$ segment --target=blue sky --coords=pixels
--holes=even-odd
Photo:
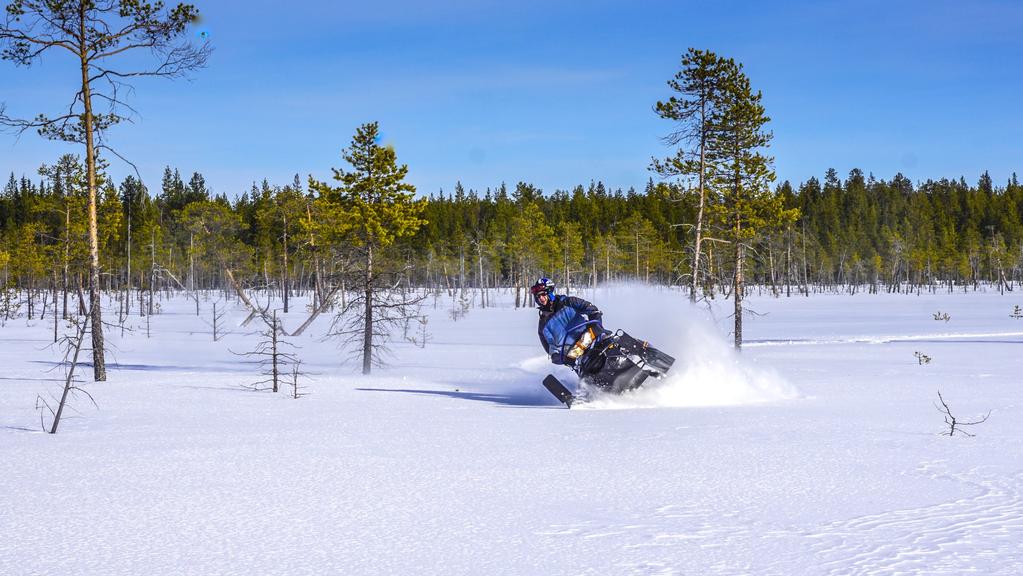
[[[834,167],[843,177],[855,166],[886,180],[899,171],[913,180],[964,176],[971,184],[987,169],[998,184],[1023,167],[1022,2],[989,0],[754,2],[720,0],[559,2],[458,0],[434,3],[400,0],[366,2],[294,0],[286,11],[277,0],[193,0],[205,17],[201,25],[216,48],[209,65],[186,81],[139,81],[130,102],[141,112],[134,124],[115,128],[110,141],[137,164],[151,191],[157,191],[164,165],[203,173],[213,190],[235,196],[262,178],[284,185],[297,173],[327,179],[360,123],[376,120],[421,194],[450,191],[457,180],[475,190],[527,180],[548,192],[599,179],[613,187],[644,186],[650,157],[670,154],[660,139],[671,127],[651,111],[653,103],[670,95],[665,83],[678,69],[680,56],[691,45],[742,61],[754,87],[761,90],[775,137],[771,147],[779,180],[803,181]],[[53,53],[28,70],[0,61],[0,100],[14,116],[59,111],[74,92],[75,68],[63,54]],[[73,148],[27,134],[18,139],[0,134],[0,172],[33,175],[38,166]],[[110,172],[119,179],[131,170],[115,160]]]

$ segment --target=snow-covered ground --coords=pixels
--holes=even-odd
[[[51,323],[16,320],[0,331],[0,575],[163,574],[508,574],[1023,574],[1023,321],[1009,317],[1023,295],[970,294],[750,297],[742,355],[730,351],[730,301],[716,301],[712,315],[671,290],[625,286],[583,294],[605,310],[605,326],[625,329],[678,357],[673,378],[620,398],[603,398],[567,411],[539,383],[550,368],[537,343],[534,311],[513,310],[509,293],[494,294],[500,305],[452,322],[447,298],[426,305],[432,339],[424,348],[396,342],[391,367],[364,378],[332,342],[319,341],[330,320],[325,316],[294,342],[310,376],[302,399],[242,388],[260,377],[249,359],[230,353],[249,351],[257,340],[249,328],[237,328],[245,312],[232,307],[230,335],[214,343],[208,325],[211,299],[199,319],[183,295],[163,303],[147,338],[143,327],[123,337],[111,329],[110,381],[86,384],[100,409],[81,399],[56,436],[40,433],[35,396],[59,391]],[[971,438],[938,435],[946,427],[935,405],[939,388],[956,417],[968,420],[992,413]],[[292,310],[284,324],[293,330],[305,314]],[[932,358],[920,365],[915,351]]]

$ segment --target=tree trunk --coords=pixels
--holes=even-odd
[[[300,336],[305,329],[323,312],[328,308],[331,300],[336,292],[337,292],[341,289],[341,285],[339,283],[327,293],[320,298],[319,304],[303,324],[291,334],[294,337]]]
[[[768,246],[769,274],[772,292],[773,297],[779,297],[779,291],[777,287],[775,267],[773,256],[773,248],[769,241]]]
[[[459,250],[460,263],[459,264],[459,293],[464,295],[465,289],[465,254],[464,243],[460,245]]]
[[[805,222],[803,223],[802,238],[802,258],[803,280],[803,291],[805,297],[809,297],[808,264],[807,266],[806,251],[806,237]]]
[[[90,283],[89,281],[92,344],[94,377],[95,382],[107,380],[105,365],[103,329],[100,294],[100,277],[98,243],[96,173],[96,160],[93,136],[93,117],[91,103],[91,89],[89,79],[88,47],[86,45],[86,32],[85,28],[87,3],[83,1],[80,5],[80,14],[79,29],[82,41],[80,52],[82,83],[82,99],[84,110],[84,124],[88,186],[88,235],[90,259]]]
[[[189,257],[189,289],[195,299],[196,309],[196,316],[200,316],[200,301],[195,289],[194,249],[194,234],[190,234]]]
[[[564,263],[564,277],[565,283],[566,295],[571,295],[570,274],[568,259],[567,248],[565,249],[563,265]]]
[[[482,253],[482,245],[478,243],[477,245],[478,253],[479,281],[480,285],[481,305],[482,308],[486,308],[486,279],[484,272]]]
[[[341,308],[346,310],[347,306],[347,289],[346,285],[347,281],[347,268],[346,263],[342,260],[341,267],[339,276],[340,280]]]
[[[63,271],[63,279],[62,283],[63,289],[63,304],[62,319],[67,320],[68,316],[69,266],[70,252],[70,205],[65,201],[65,237],[64,248]]]
[[[65,384],[59,404],[49,433],[54,434],[57,432],[63,410],[66,404],[68,396],[74,382],[74,371],[77,366],[84,336],[89,320],[88,318],[83,318],[79,320],[81,324],[77,332],[74,342],[74,350],[66,377]]]
[[[785,275],[785,285],[786,297],[791,297],[791,280],[790,276],[791,270],[791,234],[786,232],[786,252]]]
[[[289,282],[288,257],[287,217],[285,213],[284,218],[283,252],[283,279],[282,283],[283,297],[283,311],[286,315],[289,311]]]
[[[512,279],[515,291],[515,309],[520,308],[520,289],[519,282],[521,274],[518,271],[517,267],[512,271],[513,279]]]
[[[132,248],[131,237],[131,201],[134,197],[129,195],[128,200],[127,237],[127,249],[126,256],[127,260],[126,271],[125,302],[125,318],[130,314],[131,292],[132,277],[131,276],[131,252]]]
[[[695,229],[694,250],[691,283],[690,288],[690,301],[695,303],[697,291],[699,284],[699,272],[702,237],[702,228],[704,216],[705,198],[706,148],[706,99],[701,99],[701,132],[700,155],[699,196],[698,208]]]
[[[606,283],[610,284],[611,279],[610,256],[610,245],[607,245],[606,252],[606,280],[605,278]]]
[[[363,340],[363,366],[362,370],[363,374],[370,374],[372,363],[373,321],[373,292],[372,279],[373,249],[371,244],[367,246],[367,259],[365,281],[365,291],[364,295],[365,301],[365,322]]]
[[[635,241],[635,252],[634,256],[635,264],[635,276],[637,280],[640,276],[640,259],[639,255],[640,249],[640,236],[637,230]]]
[[[263,259],[263,266],[264,284],[266,288],[268,298],[268,302],[272,301],[272,290],[268,272],[268,267],[267,263],[270,257],[269,255],[265,255]]]
[[[321,265],[318,252],[316,248],[314,233],[310,229],[310,249],[314,256],[314,280],[313,287],[314,291],[313,298],[313,310],[318,309],[319,304],[322,300],[325,289],[322,280]],[[307,221],[312,222],[311,209],[308,202],[306,206]]]
[[[58,328],[57,307],[56,270],[54,270],[54,277],[53,298],[54,302],[53,319],[53,339],[54,343],[58,343]]]
[[[279,379],[279,371],[278,362],[279,358],[278,349],[278,323],[276,313],[274,309],[272,317],[271,335],[272,347],[272,391],[276,393],[279,389],[278,383]]]
[[[149,288],[148,315],[153,315],[153,305],[156,273],[155,254],[155,228],[152,235],[151,252],[151,264]]]
[[[744,288],[743,263],[744,255],[744,244],[738,238],[741,225],[737,215],[735,225],[736,230],[735,257],[735,272],[733,282],[734,314],[734,345],[737,350],[741,349],[743,340],[742,329],[742,303]]]

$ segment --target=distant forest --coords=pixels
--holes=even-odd
[[[1023,188],[1015,176],[1000,186],[985,173],[971,186],[963,178],[931,180],[915,185],[900,174],[886,181],[853,169],[844,179],[830,169],[821,181],[813,177],[795,187],[786,181],[774,187],[786,208],[798,209],[798,218],[782,227],[759,232],[749,243],[747,282],[785,295],[808,294],[818,290],[879,291],[974,289],[983,282],[1009,291],[1023,280]],[[421,216],[426,221],[413,236],[398,239],[386,257],[402,264],[407,286],[437,288],[524,287],[537,275],[551,276],[565,289],[622,280],[688,286],[696,198],[679,185],[650,180],[643,190],[611,190],[599,181],[547,193],[528,183],[476,190],[461,185],[427,198]],[[102,281],[104,290],[150,290],[165,287],[208,289],[224,287],[224,261],[230,261],[236,277],[249,287],[323,290],[324,279],[343,279],[351,254],[341,238],[331,238],[317,209],[322,196],[299,178],[284,187],[263,182],[235,199],[212,194],[199,172],[185,181],[177,170],[167,169],[155,195],[131,175],[119,183],[103,179],[98,209]],[[37,179],[11,174],[0,196],[0,285],[7,291],[28,291],[30,315],[33,291],[72,290],[88,282],[85,170],[77,157],[68,155],[39,170]],[[727,294],[731,288],[729,250],[716,247],[714,226],[710,224],[702,254],[708,270],[701,276],[702,295]],[[196,206],[217,206],[231,219],[231,242],[213,241],[195,226]]]

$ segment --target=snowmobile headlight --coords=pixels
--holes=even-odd
[[[595,334],[592,328],[587,328],[587,330],[581,335],[579,339],[567,354],[568,358],[575,360],[579,357],[591,346],[595,339]]]

